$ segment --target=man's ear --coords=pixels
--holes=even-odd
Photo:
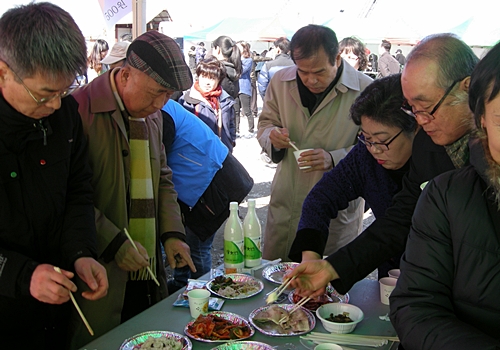
[[[460,83],[460,89],[461,89],[467,93],[469,92],[470,81],[471,79],[469,75],[468,77],[464,78]]]
[[[336,57],[336,64],[337,68],[340,67],[342,61],[341,54],[342,53],[338,53],[338,55]]]
[[[3,85],[6,80],[6,79],[9,69],[8,65],[4,62],[5,61],[0,60],[0,86],[4,86]]]

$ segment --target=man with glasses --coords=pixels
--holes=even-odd
[[[92,176],[87,157],[87,151],[77,104],[73,97],[66,97],[77,73],[82,75],[86,68],[86,47],[84,37],[68,12],[50,3],[33,3],[6,11],[0,19],[0,333],[2,348],[17,348],[25,339],[28,330],[30,343],[39,349],[65,349],[70,305],[70,291],[89,300],[99,299],[106,294],[108,285],[105,268],[96,261],[96,233],[90,180]],[[72,280],[76,273],[84,282],[85,289],[78,289]],[[55,267],[62,268],[59,273]]]
[[[403,180],[403,188],[394,198],[393,205],[387,210],[384,218],[378,219],[358,237],[352,242],[325,260],[315,260],[304,263],[293,271],[293,275],[303,275],[299,278],[291,283],[301,290],[301,294],[320,294],[325,285],[330,281],[337,291],[344,294],[358,281],[370,273],[382,262],[404,251],[414,209],[423,187],[429,180],[442,173],[468,165],[468,142],[472,124],[472,114],[468,106],[468,92],[470,75],[479,59],[467,45],[452,34],[437,34],[426,37],[410,53],[401,79],[403,92],[406,100],[402,107],[405,112],[415,117],[421,128],[414,140],[410,170]]]

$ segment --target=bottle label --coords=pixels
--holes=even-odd
[[[245,254],[245,259],[250,260],[259,259],[262,257],[261,248],[261,241],[260,237],[250,238],[252,237],[246,237],[244,238],[245,246],[244,244]]]
[[[224,240],[224,262],[230,264],[236,264],[243,263],[244,261],[244,257],[242,251],[243,241],[239,242],[235,242],[226,240]]]

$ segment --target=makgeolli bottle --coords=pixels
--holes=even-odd
[[[224,261],[225,273],[234,273],[241,272],[237,270],[244,268],[244,257],[243,253],[244,249],[244,240],[242,224],[238,215],[238,202],[230,202],[230,213],[225,226],[224,233]]]
[[[258,218],[256,212],[256,203],[255,199],[248,199],[248,210],[243,223],[244,239],[244,249],[245,267],[253,267],[261,265],[262,256],[261,247],[261,226]]]

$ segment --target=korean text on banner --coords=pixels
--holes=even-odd
[[[132,11],[132,0],[98,0],[101,7],[106,24],[108,28],[113,27],[119,20]]]

